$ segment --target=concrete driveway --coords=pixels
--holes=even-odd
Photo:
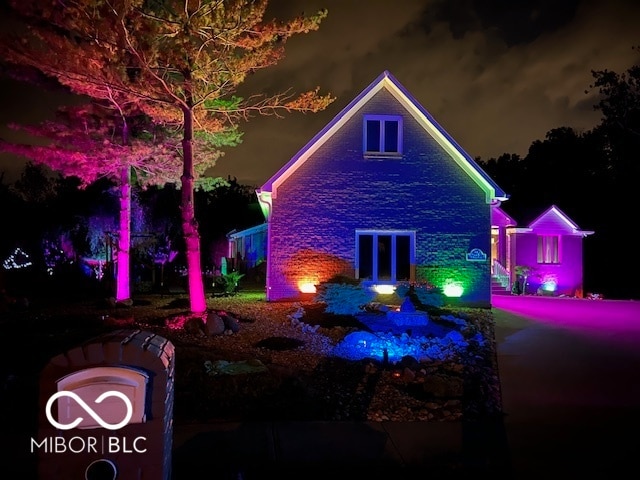
[[[610,300],[591,300],[571,298],[532,296],[497,295],[492,297],[492,304],[495,308],[516,314],[525,318],[586,334],[593,335],[597,337],[614,337],[619,333],[626,335],[631,334],[635,340],[640,339],[640,301]]]
[[[504,423],[514,478],[579,478],[583,476],[607,478],[623,474],[629,467],[635,470],[640,424],[640,302],[629,301],[562,299],[558,298],[502,296],[493,299],[498,357],[505,415]]]

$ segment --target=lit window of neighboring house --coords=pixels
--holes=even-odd
[[[364,154],[370,156],[396,156],[402,154],[402,116],[378,115],[365,115],[364,120],[364,140],[363,144]]]
[[[559,251],[560,245],[560,240],[558,235],[539,235],[537,243],[537,262],[544,264],[555,264],[560,263],[560,255]]]
[[[381,281],[392,282],[413,280],[411,267],[415,262],[415,232],[405,231],[388,231],[358,230],[356,234],[356,266],[357,278],[369,280],[376,282]]]

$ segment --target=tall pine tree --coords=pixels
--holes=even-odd
[[[182,133],[182,228],[185,241],[191,312],[196,313],[206,311],[206,304],[200,254],[200,240],[194,205],[194,136],[210,137],[237,129],[240,123],[256,115],[271,115],[280,112],[317,112],[327,107],[334,98],[319,94],[319,88],[296,96],[285,92],[241,98],[235,95],[248,74],[275,64],[284,56],[284,45],[290,37],[318,29],[327,12],[322,11],[310,16],[301,15],[288,21],[263,20],[269,0],[135,0],[59,2],[43,2],[36,0],[10,0],[11,9],[25,24],[26,32],[5,32],[0,45],[3,57],[12,63],[31,66],[67,86],[75,93],[98,99],[106,99],[115,92],[159,123],[178,126]]]
[[[55,119],[35,125],[10,125],[15,129],[27,133],[37,141],[28,144],[0,141],[0,150],[25,157],[37,164],[44,165],[66,177],[71,176],[79,178],[83,188],[101,178],[107,178],[115,183],[119,190],[119,217],[117,234],[115,300],[123,305],[131,302],[130,280],[131,210],[132,187],[136,185],[145,188],[150,185],[162,186],[168,183],[178,184],[182,169],[181,144],[179,136],[174,132],[153,124],[147,116],[128,109],[114,100],[108,103],[95,101],[84,105],[60,108]],[[205,189],[215,186],[215,180],[202,177],[206,170],[214,166],[216,161],[222,154],[217,143],[199,142],[196,150],[195,173],[200,185]],[[225,145],[232,145],[236,136],[219,135],[217,139],[225,141]]]

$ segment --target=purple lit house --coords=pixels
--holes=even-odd
[[[582,230],[562,211],[554,204],[536,218],[526,227],[518,227],[516,222],[497,205],[492,208],[492,227],[491,250],[493,277],[493,293],[502,293],[520,277],[520,281],[526,281],[526,289],[524,293],[531,293],[583,297],[583,239],[595,232]],[[521,278],[526,273],[527,279]]]
[[[428,282],[464,303],[489,306],[491,296],[491,208],[508,197],[389,72],[384,71],[256,192],[267,221],[267,265],[266,294],[269,301],[299,299],[336,274],[359,278],[365,286],[384,291],[403,281]]]
[[[268,301],[289,301],[307,298],[319,284],[339,274],[359,279],[364,287],[387,293],[400,282],[424,282],[439,288],[461,305],[489,307],[496,288],[504,293],[509,293],[516,266],[537,266],[537,235],[543,235],[542,256],[547,271],[555,276],[558,288],[574,289],[582,283],[581,239],[590,232],[583,232],[554,206],[527,228],[517,228],[515,223],[499,206],[509,197],[480,167],[389,72],[385,71],[357,96],[256,192],[266,220],[266,296]],[[243,242],[244,232],[234,232],[233,242]],[[556,246],[560,256],[553,257]]]

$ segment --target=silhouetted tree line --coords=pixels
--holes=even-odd
[[[65,297],[92,294],[111,296],[113,285],[105,278],[102,282],[80,271],[80,258],[96,257],[96,242],[108,243],[113,237],[118,216],[118,187],[112,180],[104,179],[94,182],[86,188],[80,188],[78,178],[60,176],[44,166],[28,163],[19,180],[12,184],[3,182],[0,173],[0,203],[2,210],[3,233],[0,237],[0,262],[4,261],[18,248],[28,254],[33,265],[23,270],[1,268],[3,278],[2,285],[13,296],[44,296],[64,293]],[[180,190],[171,184],[162,187],[152,186],[134,193],[132,240],[133,283],[137,281],[136,275],[154,268],[154,256],[163,248],[177,252],[164,273],[167,286],[172,280],[172,273],[184,266],[184,243],[180,225]],[[203,270],[210,272],[220,263],[218,256],[226,254],[226,234],[235,229],[247,228],[265,221],[255,194],[255,187],[241,184],[234,178],[229,178],[213,191],[195,191],[196,210],[201,230]],[[60,268],[53,277],[47,272],[46,240],[55,248],[60,248],[62,238],[73,244],[72,249],[76,257],[66,259],[75,266],[72,272],[67,266],[62,280]],[[97,254],[101,259],[108,260],[109,252],[103,249]]]
[[[589,131],[579,132],[570,127],[561,127],[550,130],[543,140],[533,141],[525,157],[510,153],[486,160],[477,159],[483,168],[511,197],[501,207],[523,227],[554,203],[583,229],[596,231],[584,240],[584,292],[600,293],[607,298],[640,298],[640,282],[637,277],[640,267],[636,224],[640,205],[638,182],[640,178],[640,66],[634,66],[622,74],[609,71],[593,71],[594,82],[589,88],[600,93],[596,109],[602,113],[601,123]],[[40,251],[43,237],[55,231],[74,232],[80,245],[86,235],[78,220],[102,211],[117,211],[117,202],[111,184],[104,179],[81,191],[73,177],[61,178],[44,167],[28,165],[19,181],[12,185],[5,184],[0,176],[3,233],[0,237],[0,261],[17,245],[34,252]],[[209,192],[195,192],[196,211],[202,237],[204,266],[218,255],[215,244],[224,240],[226,234],[233,229],[243,229],[264,221],[252,186],[239,184],[236,179],[229,179],[228,185]],[[184,248],[180,235],[180,191],[167,185],[163,188],[153,187],[137,193],[137,201],[147,209],[149,225],[161,225],[177,249]]]
[[[512,154],[507,154],[487,160],[477,159],[484,169],[511,197],[501,207],[521,225],[525,226],[553,203],[569,215],[583,230],[592,230],[596,233],[584,240],[584,262],[585,292],[596,292],[610,298],[629,298],[640,299],[640,260],[636,222],[639,218],[640,140],[640,66],[636,65],[621,74],[606,70],[592,72],[595,81],[589,88],[599,92],[599,102],[593,107],[602,113],[601,123],[590,131],[578,132],[568,126],[549,130],[544,140],[533,141],[525,158]]]

